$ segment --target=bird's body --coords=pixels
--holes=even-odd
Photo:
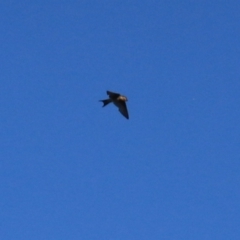
[[[127,118],[128,120],[129,118],[129,116],[126,104],[127,99],[128,101],[127,97],[124,96],[118,93],[114,93],[114,92],[107,91],[108,96],[109,94],[109,99],[101,100],[99,101],[103,102],[103,107],[112,102],[113,102],[113,104],[119,108],[119,110],[123,116]]]

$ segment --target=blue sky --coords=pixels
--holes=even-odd
[[[1,85],[0,90],[0,148],[0,239],[8,240],[59,239],[104,240],[157,239],[174,240],[178,239],[211,240],[240,239],[240,111],[240,41],[239,1],[168,1],[138,0],[126,1],[75,1],[29,1],[3,0],[0,4],[0,29],[1,33],[0,72]],[[119,92],[128,97],[129,120],[125,119],[112,104],[104,108],[98,100],[107,98],[106,90]]]

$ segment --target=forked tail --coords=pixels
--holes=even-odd
[[[104,100],[100,100],[98,101],[103,102],[103,107],[104,107],[108,104],[112,102],[112,100],[111,99],[108,99]]]

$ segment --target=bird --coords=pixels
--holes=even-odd
[[[110,103],[113,102],[113,103],[119,110],[122,115],[127,119],[129,119],[129,116],[126,104],[126,101],[128,101],[127,97],[115,92],[107,91],[107,95],[109,96],[109,99],[101,100],[98,101],[103,102],[103,106],[101,107],[104,107]]]

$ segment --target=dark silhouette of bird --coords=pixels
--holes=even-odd
[[[114,105],[117,106],[120,112],[125,118],[129,119],[129,116],[126,104],[126,101],[128,101],[127,97],[124,96],[118,93],[114,93],[114,92],[107,91],[107,93],[109,97],[109,99],[101,100],[99,101],[103,102],[103,107],[104,107],[108,104],[112,102],[113,102]]]

